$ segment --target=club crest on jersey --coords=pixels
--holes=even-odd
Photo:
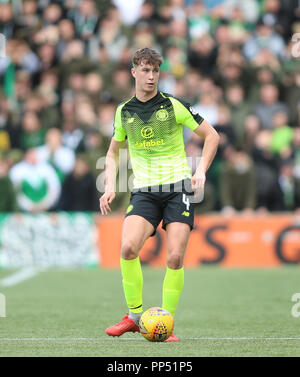
[[[156,112],[156,119],[160,121],[165,121],[167,120],[169,116],[168,111],[164,109],[161,109]]]
[[[154,132],[152,127],[150,126],[146,126],[141,129],[141,136],[144,138],[149,139],[154,137]]]

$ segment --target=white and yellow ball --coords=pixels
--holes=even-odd
[[[152,307],[144,312],[141,317],[139,323],[140,333],[148,340],[154,342],[162,342],[169,338],[173,330],[174,326],[174,320],[171,314],[166,310],[159,307]]]

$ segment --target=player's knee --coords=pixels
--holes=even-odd
[[[134,242],[130,241],[125,241],[122,246],[121,251],[121,257],[124,259],[130,260],[131,259],[135,259],[138,255],[138,250]]]
[[[167,264],[169,268],[174,269],[178,269],[182,267],[183,263],[183,256],[178,252],[174,252],[170,254],[167,260]]]

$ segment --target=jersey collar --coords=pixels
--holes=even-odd
[[[134,97],[136,101],[140,104],[151,104],[156,102],[156,100],[160,97],[160,93],[161,92],[157,91],[157,94],[153,97],[147,101],[144,102],[139,100],[136,96],[136,94]]]

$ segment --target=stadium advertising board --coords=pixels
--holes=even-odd
[[[217,215],[207,215],[195,217],[195,228],[191,234],[186,254],[185,267],[194,267],[206,264],[217,264],[230,267],[261,267],[278,266],[282,264],[300,264],[300,223],[296,216],[288,215],[276,215],[260,217],[245,217],[239,216],[228,218]],[[121,242],[122,217],[116,217],[112,216],[99,221],[99,238],[102,263],[103,267],[119,267],[119,253]],[[150,238],[145,244],[140,254],[142,262],[154,266],[165,266],[166,254],[166,239],[165,232],[159,227],[155,236]]]
[[[112,216],[104,217],[86,213],[62,213],[26,214],[0,214],[0,268],[38,267],[42,268],[63,267],[69,268],[99,265],[103,267],[119,268],[119,264],[123,216]],[[195,216],[195,227],[191,234],[185,258],[185,267],[196,267],[202,265],[218,265],[230,267],[268,267],[300,263],[300,223],[296,216],[288,215],[276,215],[261,217],[247,217],[238,216],[230,218],[215,215]],[[159,227],[154,237],[149,238],[142,249],[140,255],[142,263],[157,267],[165,266],[166,256],[166,232]]]
[[[43,268],[56,267],[67,267],[65,268],[79,267],[97,264],[99,255],[97,248],[95,223],[92,214],[80,213],[56,213],[50,214],[45,213],[41,214],[26,214],[0,215],[0,268],[39,267]]]

